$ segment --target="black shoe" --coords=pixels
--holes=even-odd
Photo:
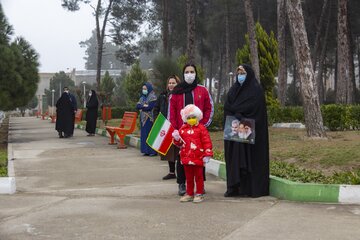
[[[63,135],[59,135],[59,138],[64,138],[64,136]]]
[[[183,182],[182,184],[179,184],[178,189],[179,187],[178,195],[180,196],[184,196],[186,192],[186,186]]]
[[[175,179],[176,177],[175,173],[170,173],[168,174],[162,178],[164,180]]]
[[[239,196],[239,192],[234,190],[228,190],[224,193],[224,197],[234,197]]]

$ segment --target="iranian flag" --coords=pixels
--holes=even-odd
[[[156,151],[164,155],[166,155],[166,154],[171,146],[172,142],[172,133],[174,130],[169,121],[160,113],[159,114],[155,121],[146,141],[147,144]]]

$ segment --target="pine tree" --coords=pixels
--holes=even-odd
[[[111,101],[111,98],[113,94],[113,91],[116,85],[112,77],[110,76],[108,71],[106,71],[104,77],[102,78],[101,85],[101,95],[103,95],[103,104],[106,105],[110,105]]]
[[[125,82],[125,89],[127,97],[127,105],[131,106],[135,106],[139,99],[143,84],[148,81],[148,78],[146,74],[140,67],[140,66],[139,62],[136,62],[132,67],[129,74],[126,75]]]
[[[277,48],[277,41],[272,31],[269,36],[259,23],[256,23],[256,36],[258,44],[258,50],[260,66],[260,76],[261,84],[265,90],[268,103],[273,100],[273,91],[275,84],[275,75],[277,74],[279,63]],[[238,65],[243,63],[249,64],[251,63],[250,59],[250,55],[249,38],[246,34],[246,43],[242,49],[238,49],[236,55],[236,60]]]

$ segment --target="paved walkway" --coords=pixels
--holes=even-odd
[[[252,240],[259,239],[322,239],[333,240],[360,239],[360,205],[334,205],[297,203],[282,201],[269,197],[255,199],[243,198],[222,198],[226,183],[208,174],[208,179],[205,184],[207,193],[205,202],[198,204],[178,202],[176,180],[162,181],[161,177],[167,173],[167,162],[160,161],[158,157],[143,157],[136,148],[121,150],[107,144],[107,139],[99,136],[87,137],[85,131],[75,130],[75,137],[68,139],[58,139],[53,124],[36,118],[11,118],[10,140],[13,153],[17,188],[17,193],[13,195],[0,195],[0,240],[55,239],[68,240],[79,239],[165,239],[247,239]]]

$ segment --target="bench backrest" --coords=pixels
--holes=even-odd
[[[75,122],[81,122],[82,118],[82,110],[80,109],[78,109],[75,115]]]
[[[125,112],[119,126],[121,128],[128,129],[130,131],[134,131],[136,126],[136,122],[138,113],[136,112]]]

